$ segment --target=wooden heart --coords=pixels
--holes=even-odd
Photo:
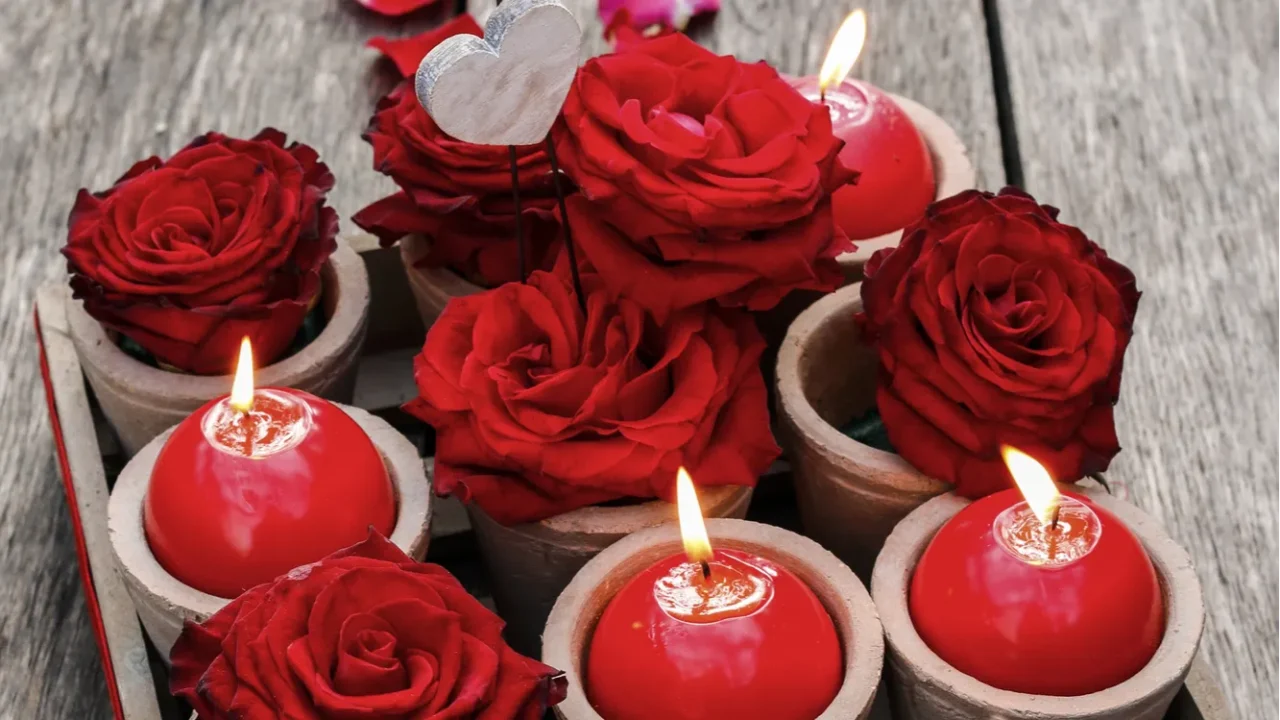
[[[546,136],[562,106],[577,69],[582,32],[572,13],[558,0],[506,0],[496,8],[486,23],[484,38],[463,34],[445,39],[424,58],[416,74],[415,87],[419,101],[441,130],[459,140],[484,145],[526,145],[540,142]]]

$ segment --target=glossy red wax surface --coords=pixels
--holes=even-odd
[[[1111,687],[1131,677],[1151,659],[1163,636],[1164,604],[1155,570],[1137,538],[1116,517],[1079,494],[1063,493],[1092,507],[1103,527],[1094,550],[1071,564],[1056,568],[1036,567],[1016,558],[995,540],[992,523],[1003,510],[1022,501],[1016,490],[1005,490],[972,503],[944,525],[923,554],[912,579],[909,598],[911,617],[922,639],[941,658],[963,672],[995,688],[1025,693],[1061,696],[1083,695]]]
[[[267,389],[287,393],[310,406],[312,426],[295,446],[261,457],[250,457],[213,446],[202,429],[201,419],[222,398],[211,402],[181,422],[159,453],[144,504],[144,529],[151,549],[164,569],[190,586],[219,597],[233,598],[245,590],[366,538],[371,525],[386,536],[394,529],[396,510],[394,490],[381,456],[365,432],[345,412],[328,402],[297,390]]]
[[[861,173],[858,183],[840,188],[832,197],[836,223],[854,240],[873,238],[902,228],[917,219],[936,196],[935,173],[929,148],[913,122],[892,98],[878,88],[857,80],[846,80],[840,86],[827,90],[826,101],[832,118],[834,134],[846,142],[839,156],[844,165]],[[813,102],[819,102],[820,96],[816,77],[792,79],[794,87]]]
[[[674,617],[655,600],[655,583],[686,562],[684,555],[674,555],[654,565],[630,581],[608,605],[594,631],[587,656],[585,682],[588,699],[605,720],[746,720],[754,717],[775,720],[812,720],[830,704],[843,681],[842,651],[831,618],[811,590],[787,570],[761,558],[730,550],[716,551],[716,561],[739,562],[760,570],[756,574],[772,584],[772,594],[750,613],[725,613],[722,620],[700,617],[693,622]],[[713,561],[712,582],[720,572]]]

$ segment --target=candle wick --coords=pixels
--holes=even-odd
[[[711,570],[709,563],[704,560],[700,562],[703,579],[706,580],[710,578]]]
[[[1047,541],[1048,559],[1053,560],[1056,556],[1056,543],[1058,536],[1058,526],[1061,506],[1061,502],[1056,502],[1053,507],[1052,513],[1047,535]]]
[[[827,105],[825,97],[825,87],[820,87],[820,104]]]
[[[247,407],[247,408],[240,410],[240,418],[242,425],[245,429],[243,436],[243,454],[250,457],[253,456],[256,437],[257,417],[251,412],[252,406]]]

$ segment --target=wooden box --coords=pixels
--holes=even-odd
[[[141,625],[114,563],[107,533],[107,502],[112,482],[124,463],[112,432],[97,410],[67,331],[65,308],[72,298],[65,284],[43,287],[36,302],[35,323],[51,423],[76,541],[81,577],[117,720],[188,720],[192,712],[168,694],[164,666],[144,637]],[[420,348],[424,333],[396,249],[380,249],[372,238],[359,237],[349,240],[367,264],[373,293],[367,346],[358,376],[354,403],[383,417],[415,441],[425,457],[430,458],[434,439],[429,429],[400,411],[398,406],[415,395],[411,359]],[[446,566],[476,595],[486,599],[488,591],[465,513],[455,502],[437,502],[428,559]],[[1197,662],[1168,716],[1169,720],[1226,720],[1228,716],[1221,691],[1208,668]],[[758,487],[748,518],[794,528],[798,525],[793,491],[785,463],[779,463]],[[892,720],[882,694],[871,717],[875,720]]]

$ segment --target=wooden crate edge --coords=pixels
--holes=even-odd
[[[74,530],[83,546],[82,563],[87,562],[86,603],[93,618],[105,671],[116,681],[108,687],[118,720],[162,720],[142,630],[132,602],[117,571],[109,543],[106,508],[109,495],[102,460],[82,371],[67,329],[66,307],[71,295],[63,283],[52,283],[41,288],[37,295],[35,321],[57,450],[65,472]],[[1184,709],[1178,720],[1232,720],[1215,671],[1198,656],[1185,683],[1185,692],[1193,707]],[[396,396],[391,388],[373,388],[370,381],[368,402],[377,405]],[[401,364],[412,355],[402,349],[370,355]],[[465,531],[468,522],[460,506],[451,509],[456,516],[448,534]]]
[[[70,294],[62,284],[43,286],[37,296],[35,319],[53,431],[80,556],[86,603],[92,618],[114,711],[118,720],[162,720],[153,679],[150,669],[141,625],[112,555],[107,522],[108,488],[81,367],[67,329],[66,306]]]

